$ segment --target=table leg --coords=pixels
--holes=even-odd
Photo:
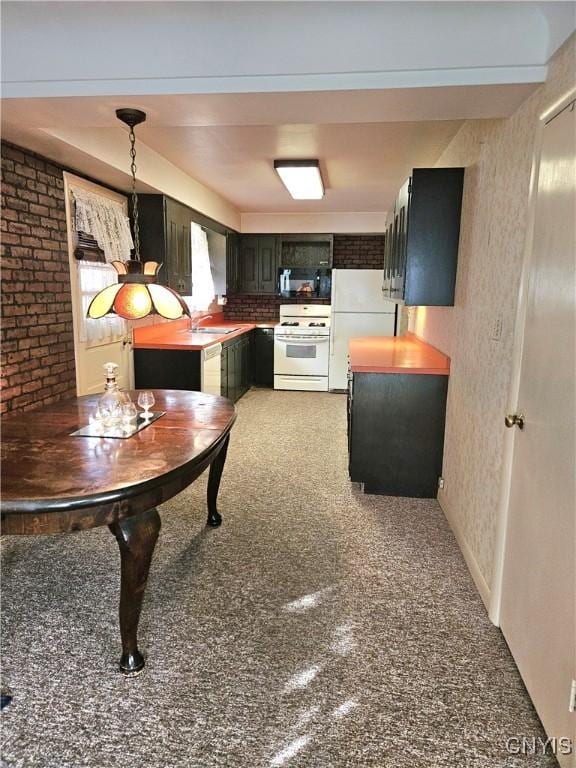
[[[121,592],[119,610],[120,628],[123,652],[120,662],[120,671],[127,676],[139,675],[144,666],[144,659],[137,646],[137,632],[143,597],[147,581],[150,563],[161,526],[161,522],[157,510],[153,509],[121,520],[108,526],[118,541],[121,558]]]
[[[0,709],[3,709],[11,703],[13,698],[12,692],[7,688],[2,688],[0,696]]]
[[[220,451],[210,466],[207,493],[208,515],[207,524],[212,527],[216,527],[220,525],[222,521],[222,516],[218,513],[216,503],[222,474],[226,458],[229,441],[229,434],[226,438]]]

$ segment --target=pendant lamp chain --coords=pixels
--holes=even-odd
[[[136,150],[135,145],[136,139],[134,130],[134,126],[130,126],[129,134],[130,144],[131,169],[132,177],[132,207],[133,219],[134,239],[135,259],[140,260],[139,218],[138,205],[138,198],[136,190],[136,173],[137,169],[136,162]]]
[[[175,290],[158,282],[157,274],[162,265],[159,261],[150,260],[143,262],[140,253],[140,243],[138,197],[136,190],[136,140],[134,127],[146,121],[146,112],[133,108],[116,109],[116,117],[129,128],[130,151],[132,183],[131,195],[134,244],[134,257],[122,261],[114,260],[112,264],[117,274],[117,283],[107,286],[94,296],[88,307],[87,317],[97,319],[110,315],[117,315],[127,320],[139,320],[151,314],[157,314],[169,320],[176,320],[185,315],[190,317],[190,308]]]

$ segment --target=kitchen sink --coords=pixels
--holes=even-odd
[[[185,333],[198,333],[216,335],[224,335],[229,334],[240,329],[237,327],[213,327],[202,327],[195,329],[185,329]]]

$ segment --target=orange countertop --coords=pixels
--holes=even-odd
[[[351,339],[349,343],[350,364],[352,372],[361,373],[391,373],[414,374],[449,375],[450,369],[450,359],[447,355],[409,333],[400,337],[366,337]]]
[[[190,321],[187,317],[180,320],[149,326],[134,328],[134,339],[133,348],[138,349],[193,350],[202,350],[216,343],[222,343],[228,340],[233,339],[258,327],[272,328],[275,323],[256,323],[236,322],[213,319],[201,323],[201,327],[207,328],[211,326],[237,328],[237,331],[219,336],[190,332]]]

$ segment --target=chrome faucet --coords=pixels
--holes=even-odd
[[[202,322],[205,320],[211,319],[214,316],[210,315],[204,315],[199,318],[195,320],[191,319],[190,330],[193,332],[198,331],[199,328]]]

